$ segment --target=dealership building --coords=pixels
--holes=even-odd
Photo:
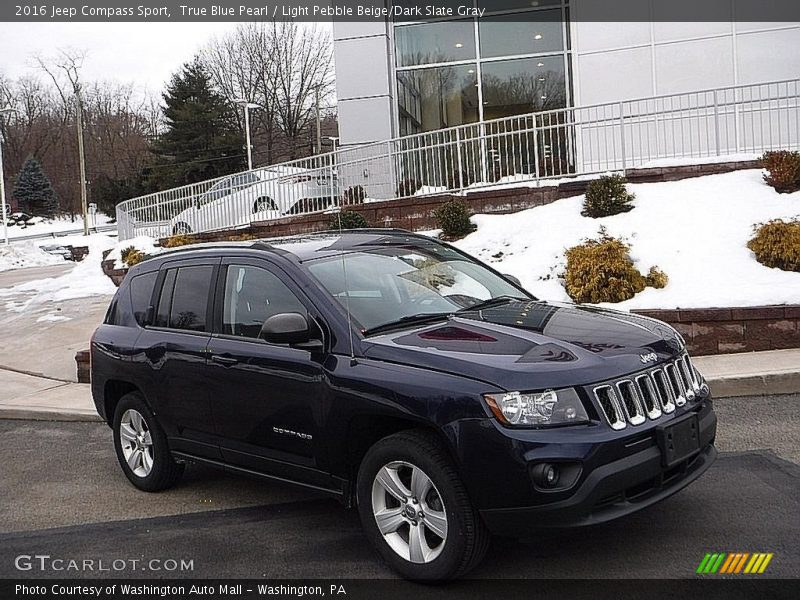
[[[482,17],[433,19],[424,21],[389,21],[333,22],[341,146],[345,147],[534,112],[595,105],[799,78],[800,74],[800,23],[773,20],[782,3],[768,0],[669,0],[617,0],[611,4],[624,21],[608,22],[609,2],[594,0],[479,0],[450,3],[486,9]],[[698,22],[685,21],[688,10],[698,10]],[[725,105],[723,89],[716,101]],[[732,116],[731,128],[742,125]],[[746,140],[740,140],[736,146],[747,146]]]

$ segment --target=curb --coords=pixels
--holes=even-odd
[[[746,396],[757,396],[791,394],[800,393],[800,372],[783,372],[763,375],[751,375],[719,377],[708,381],[714,399],[731,398]]]
[[[0,406],[0,420],[26,420],[60,422],[104,422],[96,412],[91,410],[44,408],[38,408],[19,406]]]
[[[759,396],[789,394],[800,394],[800,372],[785,372],[762,375],[753,375],[722,377],[708,380],[714,400],[751,396]],[[99,423],[104,422],[98,414],[92,409],[68,409],[16,406],[0,406],[0,419],[17,420],[51,421],[74,422],[90,422]]]

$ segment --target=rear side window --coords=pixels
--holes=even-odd
[[[153,290],[158,274],[156,270],[133,278],[130,284],[131,303],[136,322],[141,326],[145,326],[148,309],[150,306]]]
[[[206,331],[207,311],[212,276],[214,268],[210,266],[191,266],[168,270],[160,296],[156,320],[156,326],[174,329],[202,332]]]

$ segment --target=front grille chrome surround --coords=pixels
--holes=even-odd
[[[621,430],[629,426],[639,426],[648,420],[654,420],[674,412],[677,407],[681,407],[698,399],[699,395],[707,393],[707,386],[691,362],[689,355],[685,353],[674,360],[655,368],[594,387],[593,392],[607,423],[615,430]]]

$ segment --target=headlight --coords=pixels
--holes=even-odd
[[[588,415],[576,392],[572,387],[559,390],[547,390],[542,392],[532,393],[511,392],[500,394],[488,394],[484,397],[491,411],[500,422],[506,425],[521,426],[571,425],[588,422]]]

